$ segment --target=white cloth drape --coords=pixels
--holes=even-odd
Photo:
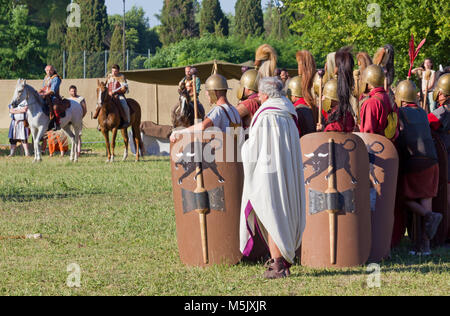
[[[244,169],[244,187],[241,212],[240,237],[241,252],[245,253],[251,243],[252,238],[257,232],[255,218],[260,227],[260,231],[267,244],[269,234],[287,261],[293,263],[296,250],[300,247],[302,236],[305,226],[305,191],[302,158],[298,130],[292,116],[296,116],[295,108],[289,100],[285,97],[281,98],[270,99],[263,104],[254,117],[248,141],[242,146],[242,154]],[[254,210],[248,212],[249,201]],[[274,107],[279,109],[266,109]]]

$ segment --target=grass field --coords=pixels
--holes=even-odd
[[[448,295],[450,291],[450,248],[437,249],[433,256],[425,258],[408,256],[408,240],[392,253],[392,260],[381,263],[381,288],[371,288],[367,286],[368,273],[365,267],[342,270],[315,270],[296,265],[291,269],[292,277],[285,280],[269,281],[262,279],[263,265],[243,264],[232,266],[217,266],[206,270],[184,266],[178,259],[175,220],[173,207],[169,158],[146,158],[141,163],[134,163],[133,159],[124,163],[105,164],[105,153],[102,145],[88,145],[84,146],[93,150],[92,154],[82,156],[78,164],[70,164],[67,158],[50,158],[45,156],[42,164],[32,165],[31,158],[18,157],[7,158],[5,149],[0,154],[0,237],[40,233],[44,236],[39,240],[0,240],[0,295],[230,295],[236,296],[247,295]],[[70,273],[66,268],[74,262],[81,268],[81,288],[69,288],[66,283]],[[94,130],[86,130],[83,140],[87,142],[103,141],[100,133]],[[0,144],[7,144],[6,130],[0,130]],[[122,148],[116,153],[121,156]]]

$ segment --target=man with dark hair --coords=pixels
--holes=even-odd
[[[69,92],[70,96],[68,99],[70,101],[71,105],[80,105],[83,110],[83,119],[87,113],[87,107],[86,102],[84,97],[78,95],[77,91],[77,87],[75,85],[71,85],[69,88]],[[81,152],[81,147],[82,143],[81,138],[82,135],[80,131],[80,134],[79,141],[77,147],[78,152],[78,156],[80,156]]]
[[[130,124],[130,109],[125,98],[125,94],[129,92],[128,85],[125,76],[120,72],[120,68],[117,64],[112,66],[112,71],[107,77],[106,83],[110,97],[117,98],[121,106],[118,106],[119,113],[121,118],[121,124],[119,129],[127,128]],[[97,119],[101,108],[97,106],[96,112],[93,118]]]
[[[284,86],[286,87],[286,85],[287,85],[290,78],[289,72],[285,69],[283,69],[285,68],[281,69],[280,76],[281,81],[282,81]]]

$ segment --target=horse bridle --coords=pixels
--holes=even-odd
[[[100,90],[100,98],[98,98],[97,103],[98,106],[101,107],[103,106],[106,96],[106,95],[107,94],[103,95],[104,92],[106,93],[107,91],[106,89],[104,90],[106,91],[101,91],[101,88]],[[100,104],[99,102],[100,100]]]
[[[25,84],[24,87],[24,91],[23,90],[20,96],[19,97],[20,100],[20,97],[23,93],[24,92],[26,92],[26,94],[25,101],[26,99],[28,105],[29,97],[28,89],[27,91]],[[14,100],[11,104],[14,108],[16,107],[22,102],[18,103],[20,102],[18,100]]]

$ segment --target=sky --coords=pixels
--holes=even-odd
[[[138,7],[142,7],[146,13],[150,23],[151,27],[155,26],[160,23],[153,14],[159,14],[162,8],[164,0],[126,0],[126,12],[134,5]],[[123,14],[123,0],[106,0],[107,9],[109,14]],[[225,13],[234,13],[234,7],[237,0],[220,0],[221,5],[222,9]]]

